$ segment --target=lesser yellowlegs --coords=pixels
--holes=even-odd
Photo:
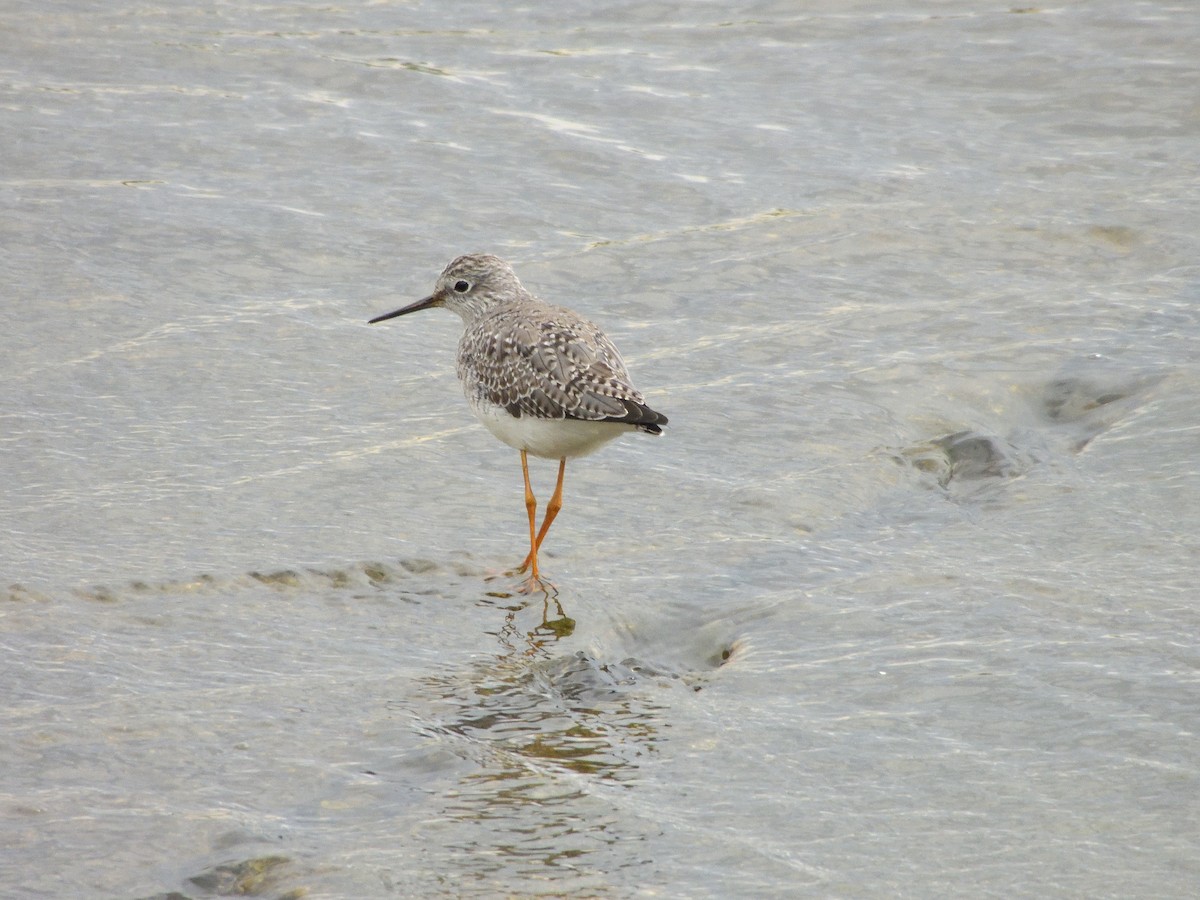
[[[500,440],[521,452],[531,549],[517,572],[531,571],[525,586],[528,591],[542,586],[538,565],[538,551],[561,507],[566,459],[587,455],[624,432],[637,431],[659,436],[668,418],[648,407],[631,381],[618,350],[600,328],[569,309],[546,304],[525,290],[509,263],[493,255],[476,254],[457,257],[443,270],[431,296],[370,320],[371,324],[423,309],[443,306],[460,315],[465,327],[458,347],[456,371],[474,415]],[[536,502],[530,483],[527,455],[559,460],[557,483],[539,530],[536,524]]]

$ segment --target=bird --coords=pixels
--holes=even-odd
[[[464,327],[457,349],[456,372],[472,413],[497,439],[520,452],[530,539],[529,554],[511,574],[530,573],[520,590],[527,593],[547,589],[538,566],[538,552],[561,508],[566,461],[587,455],[628,431],[660,436],[669,419],[648,406],[631,380],[620,353],[601,328],[570,309],[543,302],[524,288],[510,263],[492,254],[478,253],[455,257],[442,271],[430,296],[368,320],[374,324],[426,309],[444,307],[461,317]],[[537,528],[537,502],[530,483],[529,456],[559,461],[556,487]]]

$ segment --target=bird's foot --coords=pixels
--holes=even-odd
[[[529,574],[516,589],[518,593],[527,594],[542,593],[548,597],[557,595],[557,589],[552,583],[542,577]],[[522,570],[516,570],[510,574],[517,575],[521,574]]]
[[[541,577],[536,566],[533,562],[533,554],[528,554],[522,563],[506,573],[509,577],[515,577],[523,575],[528,571],[529,573],[523,580],[517,591],[522,594],[542,593],[548,596],[557,596],[556,586],[548,580]]]

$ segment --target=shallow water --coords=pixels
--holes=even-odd
[[[1197,537],[1200,532],[1197,115],[1199,12],[1162,3],[943,9],[862,1],[849,4],[558,6],[512,18],[502,5],[106,6],[22,5],[0,14],[3,331],[0,461],[7,526],[0,538],[0,886],[6,896],[671,896],[1191,896],[1200,874]],[[672,421],[663,439],[633,436],[568,466],[565,507],[543,551],[556,599],[520,597],[503,572],[525,554],[519,458],[472,422],[452,373],[458,320],[438,311],[368,328],[365,319],[427,293],[444,262],[469,249],[501,253],[534,291],[601,321],[622,349],[639,387]],[[555,466],[539,463],[534,484],[548,498]]]

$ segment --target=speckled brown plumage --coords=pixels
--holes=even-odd
[[[481,314],[468,324],[458,347],[457,371],[469,400],[501,407],[514,417],[607,421],[637,426],[641,430],[657,434],[668,419],[648,407],[639,391],[633,386],[619,352],[599,327],[566,308],[547,305],[525,292],[523,296]]]
[[[566,307],[550,306],[526,291],[508,262],[489,254],[468,254],[455,259],[442,271],[433,294],[411,305],[371,320],[376,322],[424,308],[443,306],[459,314],[465,325],[458,349],[456,371],[474,413],[505,442],[513,441],[494,427],[496,415],[505,414],[515,419],[567,420],[602,423],[634,428],[652,434],[660,434],[668,418],[647,406],[641,393],[633,386],[619,351],[599,327]],[[543,456],[537,449],[518,447]]]

